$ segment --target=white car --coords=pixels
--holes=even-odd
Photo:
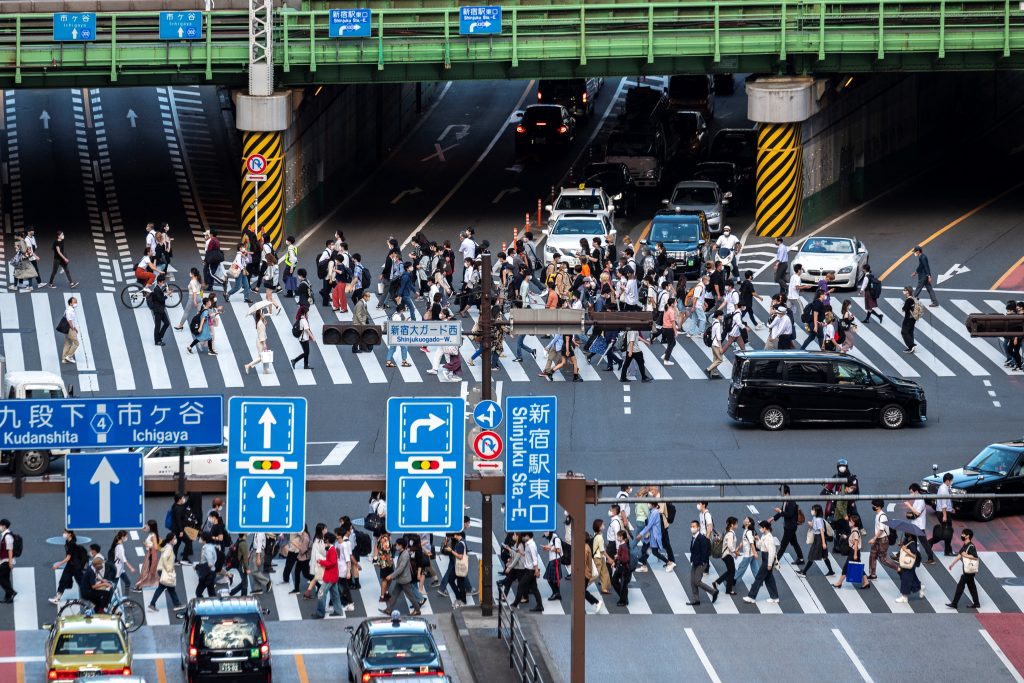
[[[856,288],[864,274],[863,268],[868,262],[869,254],[864,244],[855,238],[818,236],[809,238],[804,241],[795,257],[790,258],[791,263],[802,265],[801,281],[805,283],[816,283],[822,275],[830,271],[836,273],[833,286]]]
[[[185,447],[185,465],[184,470],[186,477],[195,476],[213,476],[226,477],[228,473],[227,443],[223,445],[208,447]],[[178,473],[179,459],[179,447],[142,447],[134,450],[143,454],[144,478],[159,475],[174,475]]]
[[[575,213],[586,212],[604,216],[614,222],[615,205],[609,196],[599,187],[588,188],[583,183],[577,188],[563,188],[554,204],[545,206],[545,210],[549,212],[548,227],[552,227],[560,216],[570,212]]]
[[[574,213],[562,214],[552,227],[543,231],[547,238],[544,248],[544,264],[550,263],[553,259],[554,254],[559,253],[562,261],[573,267],[579,264],[577,254],[581,247],[580,240],[585,238],[591,247],[595,237],[601,238],[603,244],[613,244],[615,240],[616,230],[612,221],[608,216],[595,213]]]

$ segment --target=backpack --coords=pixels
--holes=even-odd
[[[23,550],[23,539],[21,535],[13,533],[10,533],[12,540],[12,553],[15,558],[21,557]]]
[[[372,551],[372,545],[370,537],[366,532],[356,529],[352,529],[356,539],[354,546],[356,553],[361,557],[365,557],[370,555]]]
[[[919,300],[915,299],[911,313],[912,318],[916,321],[921,319],[924,313],[924,309]]]
[[[201,329],[201,314],[197,313],[197,314],[193,316],[189,323],[189,330],[193,337],[199,336]]]
[[[813,312],[810,304],[802,309],[800,320],[803,324],[807,325],[811,325],[813,321]]]
[[[165,516],[164,525],[166,529],[170,530],[172,526],[173,522],[173,507],[169,508]]]
[[[666,517],[668,524],[672,524],[676,517],[676,507],[674,503],[668,502],[666,505]]]
[[[703,334],[703,342],[706,347],[713,347],[712,325],[708,325],[705,330]]]
[[[318,259],[317,266],[317,277],[322,280],[326,277],[329,265],[330,257]]]
[[[553,264],[548,266],[549,270],[545,272],[544,281],[546,287],[550,287],[556,283],[557,274],[557,270],[555,269]]]
[[[649,296],[649,287],[645,282],[640,288],[638,294],[641,305],[645,305],[648,300]]]
[[[236,567],[238,562],[238,556],[237,558],[238,551],[237,544],[233,543],[228,548],[225,554],[224,563],[223,565],[225,569],[232,569]]]
[[[710,553],[711,557],[718,558],[722,558],[724,551],[724,539],[717,531],[712,530],[711,546]]]
[[[339,280],[343,283],[347,284],[352,281],[352,274],[350,270],[344,264],[340,264],[337,271]]]
[[[895,529],[889,527],[887,535],[887,539],[890,546],[895,546],[898,540],[898,535]],[[882,517],[885,521],[883,522],[880,519],[880,523],[883,523],[888,527],[888,517],[883,513]]]
[[[371,277],[369,271],[363,266],[361,274],[361,288],[366,289],[370,287],[371,281]]]
[[[868,274],[869,290],[872,297],[877,301],[882,293],[882,282],[872,274]]]
[[[694,295],[696,287],[693,287],[687,291],[684,300],[684,307],[692,307],[694,303]]]
[[[292,335],[296,338],[300,338],[302,332],[299,320],[300,319],[296,319],[293,324],[292,329]]]

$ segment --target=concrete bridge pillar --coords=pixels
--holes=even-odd
[[[801,131],[801,123],[818,111],[818,90],[812,77],[779,77],[761,79],[745,84],[748,100],[748,118],[759,124],[756,164],[755,216],[756,234],[765,237],[791,236],[800,227],[803,201],[803,161]]]
[[[242,133],[242,157],[240,161],[241,201],[241,228],[252,226],[258,235],[261,231],[277,249],[282,246],[285,214],[284,181],[284,158],[283,132],[289,127],[292,110],[290,92],[283,92],[266,96],[236,95],[236,117],[237,127]],[[247,161],[254,153],[262,156],[267,162],[263,180],[250,180],[251,175],[247,166]]]

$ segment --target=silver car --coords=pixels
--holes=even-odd
[[[692,210],[700,210],[704,212],[707,219],[710,232],[713,238],[720,234],[723,220],[730,200],[732,196],[731,192],[721,192],[718,184],[712,181],[700,180],[689,180],[677,183],[674,188],[670,199],[663,200],[662,204],[671,209]]]

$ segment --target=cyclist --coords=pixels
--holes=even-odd
[[[105,578],[105,564],[102,556],[98,555],[92,558],[91,567],[86,570],[83,581],[82,597],[92,602],[100,613],[106,610],[111,600],[113,585],[110,580]]]
[[[153,252],[151,248],[147,246],[145,250],[142,258],[137,265],[135,270],[135,274],[138,281],[143,284],[146,291],[150,291],[158,273],[158,268],[153,258]]]

